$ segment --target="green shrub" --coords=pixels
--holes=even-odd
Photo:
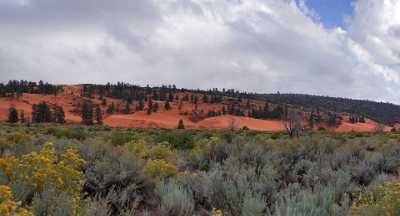
[[[167,142],[175,149],[184,150],[192,149],[194,146],[194,136],[193,131],[185,130],[173,130],[171,131],[162,131],[157,135],[156,140],[158,143]]]

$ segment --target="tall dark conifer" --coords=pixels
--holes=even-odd
[[[166,111],[167,109],[167,111],[171,109],[171,105],[170,105],[169,101],[166,101],[164,107]]]
[[[182,119],[180,119],[178,123],[177,129],[185,129],[185,127]]]
[[[19,119],[18,118],[18,112],[15,107],[10,107],[8,111],[8,121],[6,122],[13,123],[17,123]]]
[[[101,109],[98,105],[95,110],[95,112],[96,124],[101,125],[103,124],[102,113]]]
[[[50,109],[47,103],[45,102],[40,102],[42,103],[32,105],[32,122],[37,123],[53,122],[52,121],[52,114]]]
[[[91,101],[85,101],[82,106],[81,115],[82,119],[82,123],[86,125],[92,125],[93,123],[93,109]]]
[[[65,123],[65,114],[63,108],[64,107],[59,106],[55,106],[53,109],[53,120],[55,123],[59,123],[61,124]]]

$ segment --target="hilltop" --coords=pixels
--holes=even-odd
[[[181,119],[186,129],[246,129],[262,131],[280,131],[285,130],[282,120],[282,116],[287,116],[289,112],[294,111],[301,113],[302,128],[317,130],[328,130],[341,132],[352,131],[363,131],[370,132],[378,130],[389,130],[396,125],[400,118],[400,107],[393,104],[348,99],[296,94],[260,94],[236,91],[231,89],[227,90],[212,89],[208,90],[179,89],[174,85],[156,87],[145,87],[123,83],[100,85],[89,84],[73,85],[53,85],[43,82],[37,83],[25,81],[11,81],[6,84],[0,84],[0,121],[7,121],[9,108],[13,107],[28,120],[32,120],[32,108],[43,101],[51,108],[58,107],[62,108],[66,123],[82,123],[83,106],[89,103],[92,110],[98,108],[102,116],[102,123],[109,126],[144,128],[176,128]],[[93,120],[95,114],[93,110],[92,116]]]

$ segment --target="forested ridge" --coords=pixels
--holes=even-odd
[[[104,85],[92,84],[82,84],[80,96],[90,98],[97,96],[101,98],[108,97],[121,99],[129,104],[136,100],[138,110],[143,109],[145,103],[149,103],[153,100],[166,101],[165,107],[168,107],[170,102],[174,101],[188,101],[194,104],[201,103],[207,103],[212,104],[225,103],[226,107],[222,110],[216,111],[212,110],[205,114],[209,117],[218,115],[229,114],[239,116],[246,116],[263,119],[276,119],[280,117],[284,111],[285,106],[289,105],[308,113],[316,113],[323,112],[327,114],[345,112],[350,114],[369,118],[381,123],[392,125],[400,121],[400,106],[394,104],[367,100],[360,100],[345,98],[299,94],[284,94],[280,93],[270,94],[264,94],[240,91],[233,89],[221,89],[215,88],[206,90],[178,88],[174,85],[150,86],[142,86],[121,82],[114,84],[108,83]],[[53,85],[43,81],[37,82],[12,80],[7,83],[0,84],[0,96],[4,97],[17,96],[23,93],[44,94],[56,94],[64,90],[61,85]],[[259,102],[256,106],[250,104],[250,100]],[[268,103],[275,105],[270,107]]]

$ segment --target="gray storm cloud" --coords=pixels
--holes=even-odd
[[[174,83],[181,87],[198,88],[224,87],[261,92],[290,92],[372,99],[400,103],[397,91],[400,86],[399,74],[400,64],[400,15],[395,12],[400,10],[400,3],[395,0],[359,0],[354,3],[355,11],[347,30],[339,28],[328,29],[319,22],[316,14],[300,1],[252,0],[241,1],[223,0],[118,0],[114,1],[102,0],[0,0],[0,82],[12,79],[44,80],[59,83],[101,83],[123,81],[141,84],[161,84]]]

